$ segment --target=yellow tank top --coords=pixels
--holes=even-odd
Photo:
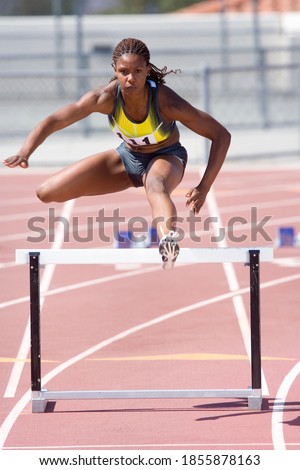
[[[117,87],[113,112],[112,114],[108,116],[110,126],[114,133],[118,135],[122,139],[130,144],[139,146],[159,143],[167,139],[173,132],[175,125],[175,120],[170,123],[165,123],[160,115],[159,110],[157,94],[157,84],[151,80],[147,80],[149,87],[148,110],[146,119],[142,122],[137,122],[130,119],[125,112],[123,104],[124,104],[119,84]]]

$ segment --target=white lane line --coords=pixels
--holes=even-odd
[[[17,359],[13,366],[4,394],[4,398],[10,398],[14,397],[16,392],[23,369],[25,364],[25,360],[28,356],[30,345],[30,318],[28,318],[24,333],[16,359]],[[43,294],[47,292],[49,288],[55,269],[56,265],[46,265],[40,284],[41,294],[40,307],[42,311],[45,298]],[[64,231],[62,225],[58,224],[55,233],[54,241],[51,248],[59,249],[64,244]],[[61,216],[69,220],[74,206],[74,200],[71,200],[64,203]]]
[[[161,270],[161,266],[153,266],[144,268],[133,271],[123,273],[115,274],[108,276],[103,277],[68,285],[49,290],[42,295],[46,297],[62,293],[65,293],[74,290],[86,287],[97,285],[104,283],[121,279],[146,273]],[[26,302],[30,300],[30,296],[20,297],[20,298],[4,302],[0,304],[0,309],[2,309]],[[180,267],[184,266],[183,263]]]
[[[0,269],[6,269],[11,267],[15,267],[16,265],[15,261],[10,261],[8,262],[1,262],[0,265]]]
[[[39,210],[38,206],[35,206],[35,210],[29,212],[25,212],[13,214],[0,215],[0,222],[7,222],[11,221],[28,219],[34,216],[35,212],[40,217],[44,217],[46,220],[49,216],[49,210],[54,208],[50,207],[42,211]],[[80,214],[89,213],[87,214],[95,213],[95,218],[102,209],[106,212],[116,209],[116,203],[105,203],[105,206],[99,209],[99,204],[95,205],[87,205],[76,208],[76,214]],[[148,207],[148,203],[146,198],[135,201],[131,201],[127,203],[123,203],[118,202],[118,208],[119,210],[123,209],[143,207]],[[56,208],[53,209],[56,213]],[[297,204],[297,201],[294,203]]]
[[[250,290],[247,288],[243,288],[236,292],[230,292],[214,298],[206,300],[177,311],[169,313],[151,321],[125,331],[91,348],[67,361],[56,368],[42,379],[43,387],[50,380],[56,376],[64,370],[80,360],[114,342],[142,329],[173,317],[182,313],[206,306],[207,305],[223,301],[233,297],[237,294],[242,294]],[[31,390],[28,390],[12,409],[4,421],[0,429],[0,450],[2,450],[9,433],[18,417],[31,398]],[[261,285],[261,288],[270,288],[283,283],[290,282],[300,279],[300,273],[299,275],[289,276],[279,279],[267,282]]]
[[[262,447],[268,447],[272,450],[273,445],[272,442],[268,443],[253,442],[247,443],[243,442],[231,443],[226,443],[212,442],[208,443],[198,442],[196,443],[150,443],[128,444],[93,444],[87,445],[83,444],[60,446],[25,446],[27,447],[18,446],[4,447],[3,450],[57,450],[90,449],[112,449],[117,450],[121,448],[124,449],[135,449],[154,448],[158,450],[165,447],[170,448],[182,447],[187,450],[190,447],[208,448],[215,447],[218,449],[222,449],[230,446],[230,449],[234,450],[235,448],[239,449],[245,447],[248,449],[252,447],[254,449],[259,449]],[[299,445],[299,443],[290,445]],[[187,408],[187,412],[191,409]],[[225,468],[229,468],[227,465]]]
[[[233,303],[236,315],[242,336],[246,352],[249,358],[249,362],[251,362],[251,332],[246,310],[243,299],[241,295],[235,295],[233,298]],[[210,216],[212,217],[212,221],[211,225],[216,237],[220,237],[217,242],[218,247],[228,247],[224,237],[220,238],[223,226],[213,189],[211,189],[206,200],[209,210]],[[240,288],[236,273],[232,263],[224,263],[222,264],[230,291],[235,292],[239,290]],[[262,370],[262,393],[265,395],[270,395],[264,373]]]
[[[38,237],[40,233],[39,230],[33,231],[29,231],[21,233],[12,233],[0,236],[0,242],[22,240],[30,236],[34,238],[35,234]],[[300,221],[300,216],[293,216],[277,218],[273,216],[267,221],[266,228],[273,226],[295,223]],[[282,203],[286,201],[272,201],[272,205],[269,203],[256,203],[254,207],[259,207],[260,210],[276,205],[276,207],[283,206],[291,207],[292,204],[299,205],[299,199],[295,200],[287,200],[285,204]],[[249,205],[242,204],[242,205],[222,207],[222,214],[230,213],[234,211],[237,212],[238,210],[243,211],[247,210],[249,214],[249,221],[251,217]],[[246,230],[253,225],[249,222],[236,225],[233,230],[237,232]],[[98,216],[98,211],[94,217],[90,215],[92,222],[91,227],[93,231],[99,230],[100,223],[95,221]],[[87,221],[86,223],[76,225],[76,230],[79,234],[82,230],[85,234],[89,225]],[[130,217],[124,218],[124,221],[120,222],[119,226],[128,226],[128,221]],[[186,216],[186,209],[178,212],[178,216],[184,219]],[[35,229],[42,229],[47,234],[51,231],[47,228],[43,228],[40,223]],[[76,214],[87,212],[80,209],[76,211]],[[202,213],[202,220],[205,220],[204,213],[205,215],[205,208]],[[73,227],[70,223],[70,234]],[[45,220],[47,218],[48,213],[45,213]],[[207,230],[202,233],[210,234]],[[22,219],[26,218],[22,213]],[[106,223],[106,228],[110,225]],[[201,235],[200,234],[197,230],[197,235]],[[121,205],[119,209],[123,209]],[[144,220],[148,220],[147,216]],[[188,233],[186,233],[186,237],[188,237]],[[32,212],[30,217],[33,217]]]
[[[278,258],[273,260],[273,263],[281,267],[294,268],[298,268],[300,265],[300,256],[297,256],[293,257],[288,257]]]
[[[149,272],[161,270],[161,267],[152,266],[154,267],[143,268],[132,272],[127,272],[120,274],[113,275],[100,278],[93,279],[89,281],[85,281],[78,283],[72,284],[50,290],[44,293],[44,297],[46,297],[63,293],[82,288],[100,284],[124,278],[138,275],[143,274]],[[278,285],[292,282],[300,279],[300,274],[298,273],[293,275],[287,276],[270,281],[266,281],[259,286],[262,289],[273,287]],[[16,299],[9,301],[4,302],[0,304],[0,309],[13,306],[18,304],[27,302],[31,299],[27,296]],[[234,294],[245,294],[249,292],[249,287],[240,289]],[[182,264],[176,266],[176,270],[187,265]]]
[[[84,359],[90,355],[100,350],[137,332],[165,321],[193,310],[202,308],[215,303],[220,302],[233,296],[233,293],[228,293],[207,299],[176,310],[163,315],[123,331],[101,342],[74,356],[56,367],[42,378],[43,387],[51,380],[62,372],[76,363]],[[2,449],[8,435],[19,415],[30,400],[31,396],[31,392],[29,389],[21,398],[12,409],[4,421],[0,429],[0,449]]]
[[[3,207],[8,208],[6,207],[13,206],[17,206],[19,210],[21,204],[22,205],[26,205],[30,204],[32,205],[36,204],[37,199],[35,198],[37,197],[29,196],[31,197],[17,198],[12,198],[0,201],[0,208]]]
[[[279,388],[276,398],[273,405],[272,418],[272,437],[274,448],[274,450],[286,450],[286,446],[284,437],[283,424],[283,413],[286,400],[289,391],[292,385],[295,381],[298,375],[300,375],[300,362],[298,362],[290,371],[285,377]]]
[[[16,299],[11,300],[3,302],[0,305],[0,309],[2,309],[13,306],[29,301],[30,297],[28,296],[23,296],[25,297],[20,297]]]

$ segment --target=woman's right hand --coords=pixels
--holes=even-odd
[[[19,166],[24,169],[28,168],[28,159],[23,157],[19,155],[14,155],[16,156],[9,157],[3,161],[3,164],[11,168],[13,168]]]

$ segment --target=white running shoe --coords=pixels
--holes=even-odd
[[[174,267],[174,264],[179,254],[180,249],[178,244],[175,239],[177,234],[175,232],[171,231],[170,231],[168,235],[164,236],[161,240],[159,246],[159,253],[161,254],[162,258],[162,262],[163,269],[168,270]]]

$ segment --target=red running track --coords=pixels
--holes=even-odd
[[[219,177],[199,220],[193,225],[188,221],[184,193],[200,179],[197,170],[190,169],[174,195],[185,236],[182,246],[218,246],[213,237],[219,236],[219,242],[231,246],[275,246],[275,262],[261,264],[261,279],[263,406],[261,411],[251,411],[243,399],[155,399],[79,400],[50,402],[44,414],[31,413],[28,319],[29,315],[28,266],[15,266],[14,255],[16,248],[92,248],[112,245],[112,220],[119,216],[125,219],[118,228],[127,230],[137,215],[149,220],[150,212],[143,189],[132,189],[120,194],[76,200],[72,203],[44,205],[35,198],[35,187],[47,177],[47,170],[1,170],[1,197],[0,273],[1,277],[0,326],[2,334],[0,358],[1,416],[0,442],[3,449],[222,449],[299,450],[300,372],[299,352],[300,334],[299,302],[300,298],[300,247],[276,247],[276,235],[279,227],[293,226],[300,233],[300,167],[271,169],[227,166]],[[45,294],[42,300],[42,386],[54,390],[167,389],[197,388],[204,389],[243,389],[250,385],[249,342],[249,272],[247,267],[234,264],[230,275],[221,264],[180,266],[166,273],[158,266],[49,266],[41,272],[41,286]],[[234,297],[219,302],[218,296],[231,292]],[[212,230],[215,219],[219,225],[217,234]],[[201,302],[199,308],[188,308]],[[104,226],[98,220],[106,218]],[[227,235],[223,241],[223,227]]]

